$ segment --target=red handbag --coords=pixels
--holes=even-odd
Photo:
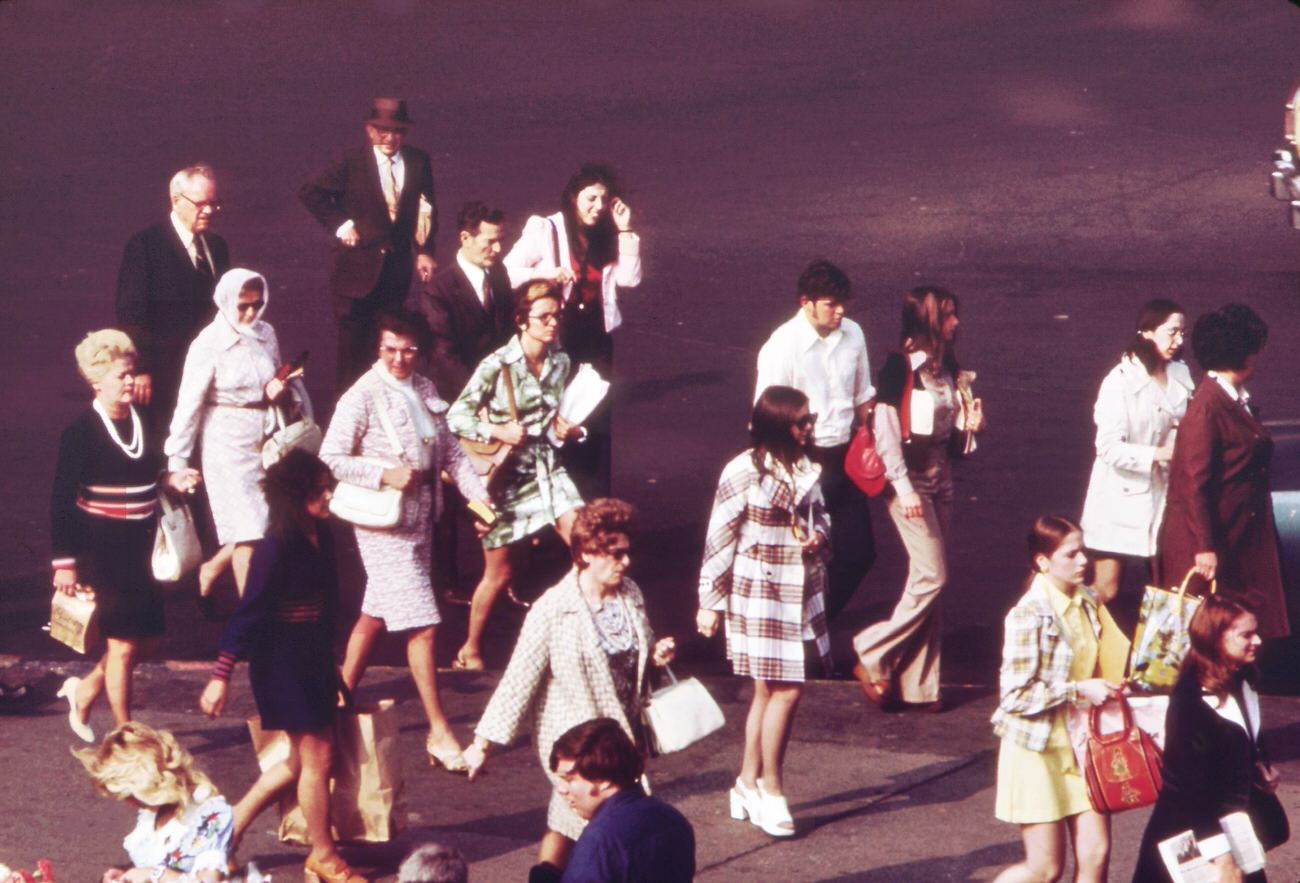
[[[1122,725],[1118,730],[1105,734],[1100,733],[1100,706],[1093,706],[1089,713],[1089,730],[1085,755],[1084,775],[1090,801],[1095,811],[1105,814],[1148,806],[1156,802],[1162,783],[1162,758],[1160,750],[1150,735],[1134,724],[1130,706],[1122,695],[1113,700],[1120,703]]]
[[[877,451],[870,425],[865,425],[858,428],[846,454],[844,465],[845,473],[863,493],[870,497],[878,496],[885,489],[886,481],[884,464]]]

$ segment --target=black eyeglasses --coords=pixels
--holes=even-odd
[[[205,208],[211,210],[214,214],[223,210],[223,203],[219,200],[215,200],[195,201],[183,193],[178,194],[184,199],[189,202],[200,212]]]
[[[801,429],[805,429],[812,428],[815,424],[817,420],[817,415],[813,413],[810,413],[796,420],[796,425]]]
[[[235,306],[238,312],[244,312],[250,310],[259,310],[265,305],[265,301],[262,298],[254,301],[243,303],[239,303]]]
[[[382,353],[391,357],[415,357],[419,352],[419,347],[414,347],[398,348],[385,345],[381,345],[379,349]]]

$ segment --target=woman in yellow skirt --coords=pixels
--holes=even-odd
[[[1020,826],[1026,853],[1026,860],[1001,872],[993,883],[1052,882],[1059,880],[1065,864],[1067,833],[1073,842],[1076,883],[1105,883],[1111,842],[1109,818],[1091,809],[1083,776],[1076,765],[1066,726],[1068,704],[1099,705],[1119,692],[1119,686],[1098,677],[1102,626],[1114,627],[1105,610],[1083,584],[1086,562],[1081,527],[1068,519],[1050,514],[1037,519],[1028,534],[1028,556],[1033,573],[1026,592],[1007,615],[1000,681],[1000,704],[992,719],[995,733],[1001,738],[997,778],[996,818]]]

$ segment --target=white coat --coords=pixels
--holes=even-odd
[[[1081,523],[1086,547],[1095,551],[1149,558],[1156,554],[1158,533],[1164,515],[1169,476],[1168,463],[1154,463],[1155,450],[1168,442],[1185,412],[1194,386],[1189,370],[1181,360],[1167,364],[1167,383],[1163,390],[1136,358],[1127,355],[1103,380],[1094,409],[1097,453],[1088,487]]]
[[[530,216],[517,242],[503,260],[513,286],[518,286],[540,275],[548,275],[559,267],[571,267],[572,261],[563,212],[558,212],[548,217]],[[617,296],[618,287],[638,287],[642,278],[639,237],[635,234],[618,236],[618,259],[602,268],[602,290],[605,330],[610,333],[622,323]],[[571,299],[573,286],[571,282],[563,286],[563,296],[566,303]]]

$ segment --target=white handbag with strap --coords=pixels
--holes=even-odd
[[[663,754],[679,751],[699,741],[722,727],[725,721],[722,710],[701,682],[694,677],[678,681],[669,668],[664,667],[672,683],[652,693],[645,706],[644,717],[656,751]]]
[[[202,559],[202,548],[193,515],[187,504],[174,504],[166,492],[160,492],[158,496],[160,511],[151,560],[151,567],[155,579],[161,582],[176,582],[186,573],[198,565]]]
[[[271,410],[276,428],[264,442],[261,451],[263,468],[268,469],[292,450],[300,448],[314,454],[319,453],[323,438],[322,430],[314,420],[314,414],[307,391],[298,379],[289,381],[300,404],[302,414],[299,419],[291,423],[286,421],[284,410],[279,406],[272,406]]]
[[[395,528],[402,520],[403,492],[395,488],[382,486],[376,489],[340,480],[335,488],[330,504],[330,513],[355,525],[375,529]],[[403,448],[386,408],[381,405],[377,410],[381,424],[393,450],[399,452],[399,461]],[[393,464],[367,458],[360,458],[367,462],[390,469]]]

